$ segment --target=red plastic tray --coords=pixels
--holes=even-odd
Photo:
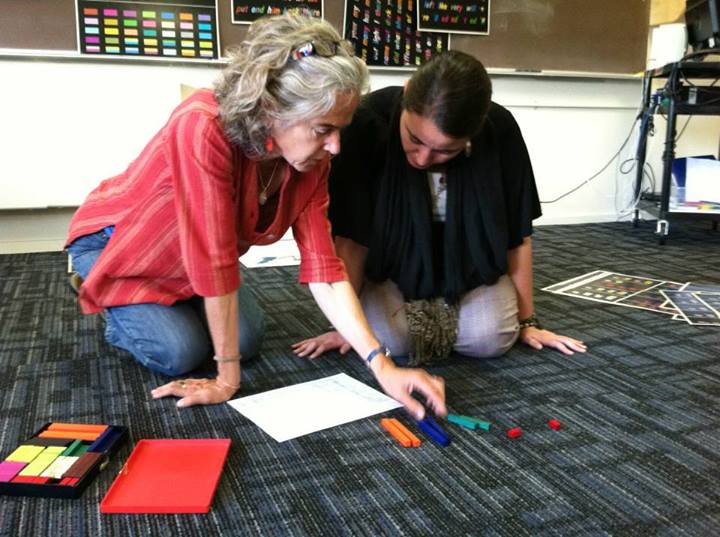
[[[230,439],[190,439],[184,440],[163,439],[159,440],[140,440],[102,501],[100,508],[101,513],[205,513],[209,512],[216,487],[231,443]]]

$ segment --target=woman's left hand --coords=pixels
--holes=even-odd
[[[584,342],[573,338],[556,334],[548,330],[542,329],[533,326],[521,328],[520,338],[524,343],[535,349],[539,350],[546,346],[551,347],[567,355],[571,355],[575,352],[586,352],[587,348]]]
[[[218,379],[191,379],[176,380],[154,389],[150,392],[154,399],[170,396],[181,397],[177,402],[177,406],[182,408],[199,404],[216,404],[224,402],[230,399],[240,387],[233,386]]]

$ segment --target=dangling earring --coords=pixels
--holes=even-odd
[[[267,154],[272,153],[272,152],[274,148],[274,142],[272,137],[270,136],[269,135],[265,142],[265,149]]]
[[[466,157],[470,157],[472,152],[472,144],[470,140],[469,139],[466,143],[465,148],[465,155]]]

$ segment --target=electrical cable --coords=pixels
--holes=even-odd
[[[554,199],[547,201],[540,201],[541,204],[552,204],[570,195],[592,181],[605,171],[620,154],[630,139],[635,128],[638,118],[636,117],[631,126],[630,131],[618,150],[600,170],[590,177],[582,182],[577,186]]]
[[[646,128],[645,122],[654,114],[654,105],[647,110],[641,108],[632,124],[629,133],[620,147],[610,160],[596,173],[582,182],[577,186],[555,198],[547,201],[540,201],[541,204],[552,204],[572,194],[591,182],[607,169],[613,161],[615,161],[625,147],[632,136],[636,124],[638,120],[642,119],[641,128]],[[694,52],[686,55],[677,63],[699,56],[704,56],[712,54],[720,54],[720,48],[715,48]],[[670,95],[677,96],[677,92],[671,92],[669,87],[670,79],[668,79],[660,92],[664,95]],[[693,116],[689,116],[685,124],[676,138],[675,143],[680,139]],[[653,192],[655,187],[655,176],[654,171],[650,166],[651,175],[647,175],[651,180]],[[641,187],[640,192],[637,200],[633,200],[632,211],[636,207],[643,192]],[[637,156],[622,162],[621,167],[629,161],[637,162]],[[647,172],[643,168],[643,177],[646,177]],[[718,80],[716,78],[710,86],[713,86]],[[659,114],[664,118],[667,119],[663,114]],[[711,102],[715,102],[714,98]],[[634,163],[632,169],[634,169]]]

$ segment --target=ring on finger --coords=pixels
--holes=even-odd
[[[187,388],[187,383],[184,381],[179,381],[179,386],[182,390],[183,389]]]

